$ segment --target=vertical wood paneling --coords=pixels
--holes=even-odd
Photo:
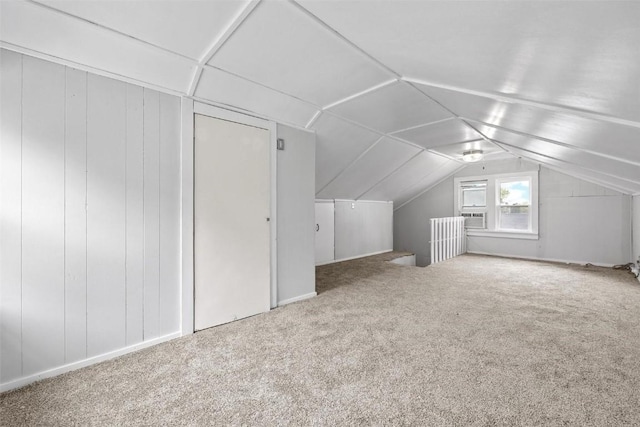
[[[144,339],[147,340],[159,336],[159,294],[160,290],[159,281],[159,271],[160,267],[159,260],[159,195],[160,187],[159,176],[160,172],[159,149],[160,130],[159,121],[159,93],[144,88],[144,222]]]
[[[22,100],[22,55],[0,49],[0,196],[0,251],[2,255],[0,261],[0,382],[6,382],[20,377],[22,369],[22,345],[21,326],[22,316],[21,289],[22,275],[21,271],[22,255],[21,231],[22,227],[21,200],[21,177],[22,137],[21,132]]]
[[[144,188],[143,165],[143,88],[128,84],[126,88],[126,111],[127,115],[126,124],[126,181],[126,344],[131,345],[143,341],[143,336],[144,244],[144,213],[143,194]]]
[[[25,56],[23,60],[23,90],[22,199],[22,294],[23,374],[28,375],[64,363],[65,342],[64,331],[64,202],[65,80],[65,67]]]
[[[125,181],[126,137],[125,133],[126,97],[125,84],[110,79],[89,75],[88,82],[88,138],[87,143],[88,189],[87,243],[88,259],[87,310],[88,356],[95,356],[125,346]]]
[[[86,358],[86,129],[87,72],[66,68],[66,90],[65,101],[66,105],[65,138],[65,302],[65,362],[68,363]]]
[[[159,220],[160,230],[159,244],[160,266],[160,280],[159,309],[161,314],[159,325],[161,336],[176,331],[180,329],[179,323],[180,309],[176,303],[180,300],[179,276],[180,232],[180,145],[175,142],[180,140],[181,123],[180,116],[181,107],[179,98],[164,94],[160,94],[160,183]]]

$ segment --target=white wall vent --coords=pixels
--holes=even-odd
[[[486,219],[485,212],[464,212],[459,214],[465,218],[465,228],[484,229],[486,228]]]

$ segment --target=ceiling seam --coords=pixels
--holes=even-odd
[[[568,164],[584,170],[602,175],[633,184],[640,186],[640,181],[634,181],[629,179],[614,175],[610,173],[584,166],[570,161],[564,160],[548,155],[542,154],[532,150],[527,149],[511,144],[499,140],[495,140],[496,143],[501,144],[516,150],[523,151],[528,153],[546,158],[555,161]]]
[[[357,98],[374,92],[378,90],[388,86],[399,81],[397,78],[394,78],[359,92],[322,107],[322,110],[326,110],[337,106],[350,101]]]
[[[386,180],[400,169],[412,160],[426,151],[423,149],[413,155],[408,159],[389,173],[379,180],[365,191],[356,197],[355,200],[358,200],[378,185]]]
[[[462,118],[463,120],[467,120],[471,122],[486,126],[521,136],[529,137],[535,139],[552,144],[583,152],[600,157],[636,166],[640,166],[639,162],[634,161],[602,153],[581,147],[559,141],[554,140],[505,127],[488,123],[473,119],[467,118]]]
[[[462,88],[454,86],[442,84],[432,83],[418,79],[406,77],[401,77],[401,80],[408,82],[452,91],[460,93],[492,99],[496,101],[504,102],[529,106],[547,110],[595,120],[633,127],[640,128],[640,122],[590,111],[536,101],[529,100],[505,95]]]
[[[316,196],[326,189],[330,185],[341,176],[343,175],[346,170],[347,170],[362,158],[380,142],[385,138],[382,136],[371,145],[359,155],[351,162],[347,165],[326,184],[322,188],[316,192]]]
[[[416,129],[423,127],[425,127],[449,121],[454,120],[457,118],[455,117],[448,117],[446,118],[427,123],[416,125],[406,128],[391,132],[389,135],[396,135],[396,134]]]
[[[194,76],[194,78],[190,85],[188,95],[191,96],[195,94],[201,78],[203,69],[208,62],[209,62],[241,25],[245,22],[248,17],[257,7],[261,0],[251,0],[234,16],[229,24],[212,42],[210,46],[198,62],[198,70]]]
[[[395,211],[412,202],[437,186],[466,167],[468,165],[462,165],[455,169],[450,173],[445,176],[433,184],[427,187],[414,196],[397,207],[394,207],[394,211]],[[446,164],[440,168],[437,170],[443,169],[446,165]]]
[[[596,178],[589,177],[579,172],[569,172],[558,167],[530,156],[515,153],[504,148],[516,157],[524,158],[539,164],[545,167],[572,177],[578,179],[620,192],[624,194],[631,194],[633,190],[603,181]],[[580,166],[572,165],[579,169],[583,169]],[[535,153],[530,153],[534,155],[539,155]],[[500,142],[496,142],[496,144],[501,144]]]

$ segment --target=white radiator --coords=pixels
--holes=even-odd
[[[466,242],[465,221],[465,217],[447,217],[443,218],[435,218],[431,219],[431,264],[437,263],[464,253],[466,252]]]

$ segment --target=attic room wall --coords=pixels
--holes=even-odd
[[[637,196],[633,196],[633,220],[632,224],[633,232],[633,248],[632,261],[637,262],[640,258],[640,195],[635,195]]]
[[[180,228],[180,98],[8,51],[1,50],[1,157],[2,207],[0,219],[2,235],[1,278],[1,355],[0,378],[3,390],[13,384],[32,381],[41,373],[70,364],[81,366],[108,354],[170,338],[179,330],[180,296],[179,264]]]
[[[394,250],[412,252],[416,254],[416,265],[422,267],[429,265],[430,261],[430,218],[447,217],[453,216],[454,198],[453,185],[453,177],[449,177],[419,197],[398,209],[394,213]]]
[[[527,240],[476,236],[468,238],[468,251],[472,252],[540,259],[609,265],[626,263],[631,252],[631,197],[541,166],[539,176],[539,240]],[[425,257],[429,240],[427,226],[429,217],[453,215],[453,202],[456,192],[452,184],[447,187],[448,195],[441,194],[444,189],[436,187],[395,212],[395,249],[417,251],[419,265],[426,265]],[[511,173],[531,169],[532,164],[515,159],[504,161],[488,162],[484,165],[478,164],[465,168],[454,176],[478,176],[484,174]]]

